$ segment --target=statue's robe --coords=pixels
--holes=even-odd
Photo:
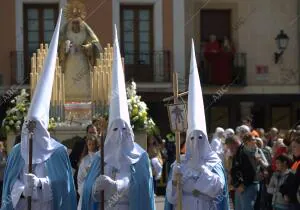
[[[91,100],[91,88],[90,73],[93,69],[96,64],[96,60],[100,58],[100,53],[102,52],[102,48],[100,44],[98,39],[90,27],[84,22],[81,23],[80,29],[80,33],[74,33],[72,29],[72,20],[65,25],[61,34],[60,40],[59,53],[60,62],[64,73],[65,83],[65,95],[66,101],[83,102]],[[69,52],[66,52],[66,41],[69,40],[72,42]],[[82,45],[85,45],[85,49],[83,49]]]

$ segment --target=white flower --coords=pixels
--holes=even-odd
[[[148,121],[148,124],[151,125],[155,126],[155,124],[153,120],[152,119],[151,117]]]
[[[127,94],[130,99],[131,97],[135,96],[136,93],[134,93],[136,92],[130,89],[127,89]]]
[[[128,108],[131,112],[132,109],[132,106],[130,102],[128,104]]]
[[[17,105],[19,103],[23,103],[24,104],[27,100],[26,95],[19,95],[15,97]]]
[[[15,103],[15,100],[11,100],[11,103]]]
[[[133,90],[136,90],[136,83],[133,81],[132,80],[131,86]]]
[[[10,127],[9,126],[5,126],[6,130],[10,130]]]
[[[19,131],[20,130],[20,126],[18,125],[14,127],[17,128],[15,129]]]
[[[23,102],[23,99],[19,97],[16,98],[16,103],[19,104]]]
[[[21,121],[19,119],[16,123],[16,125],[21,125]]]
[[[137,105],[139,105],[139,109],[142,111],[146,111],[147,110],[147,106],[145,102],[141,102]]]
[[[9,125],[13,125],[14,123],[13,119],[12,121],[11,119],[9,122]]]
[[[131,94],[132,96],[136,96],[136,91],[135,90],[131,90]]]
[[[21,95],[23,95],[23,96],[27,94],[26,91],[26,89],[22,89],[21,91]]]

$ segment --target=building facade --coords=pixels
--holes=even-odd
[[[201,79],[205,96],[207,124],[211,132],[216,126],[231,127],[236,126],[248,117],[252,118],[254,127],[269,128],[275,126],[284,129],[288,129],[298,124],[300,119],[299,92],[299,19],[299,1],[295,0],[282,1],[278,0],[255,0],[251,1],[243,0],[194,0],[185,2],[186,36],[186,63],[189,58],[189,45],[191,38],[195,38]],[[205,46],[211,34],[215,35],[217,40],[222,44],[225,36],[229,39],[234,49],[233,61],[225,68],[227,64],[223,59],[218,60],[220,68],[215,67],[213,62],[207,62],[208,57],[205,53]],[[276,64],[273,54],[279,50],[275,40],[281,29],[289,38],[289,42],[285,51]],[[216,73],[224,77],[224,70],[230,75],[230,80],[221,85],[214,83],[212,76]]]
[[[103,47],[112,42],[114,23],[118,29],[122,54],[125,59],[126,80],[136,80],[139,93],[150,107],[150,113],[156,121],[163,133],[168,132],[168,116],[162,98],[172,95],[172,71],[179,72],[179,87],[182,92],[187,90],[191,39],[194,38],[204,95],[208,128],[211,132],[216,126],[231,127],[236,126],[246,117],[253,117],[254,127],[262,127],[267,128],[273,125],[286,129],[292,126],[300,120],[299,73],[299,25],[298,17],[300,5],[297,0],[164,0],[84,0],[87,11],[86,21],[95,32]],[[59,9],[66,4],[68,0],[11,0],[0,2],[0,18],[3,28],[1,35],[0,62],[0,95],[5,96],[14,84],[16,88],[28,88],[29,71],[31,54],[37,49],[40,43],[49,42],[52,34]],[[212,33],[216,36],[217,41],[222,44],[226,36],[234,49],[232,58],[212,61],[205,53],[206,46]],[[277,64],[274,60],[274,53],[278,51],[275,39],[281,29],[289,36],[289,44]],[[2,99],[1,106],[1,119],[3,119],[6,107],[9,101]],[[215,82],[221,78],[226,82]]]

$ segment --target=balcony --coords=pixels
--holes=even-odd
[[[154,51],[150,52],[126,52],[124,57],[125,59],[125,72],[126,80],[130,80],[132,79],[137,82],[152,83],[163,83],[171,81],[171,57],[169,51]]]
[[[165,83],[171,81],[171,56],[169,51],[154,51],[149,53],[131,52],[126,53],[125,60],[125,68],[126,80],[132,79],[137,82],[152,83]],[[24,55],[23,51],[13,51],[10,53],[11,73],[11,84],[29,84],[29,75],[30,69],[28,64],[28,68],[25,68],[24,59]]]
[[[201,83],[201,84],[206,85],[227,85],[246,86],[246,70],[247,64],[246,53],[236,53],[232,56],[230,56],[220,53],[209,55],[204,56],[204,53],[198,53],[197,58]]]

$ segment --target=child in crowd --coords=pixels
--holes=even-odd
[[[277,171],[272,175],[270,182],[267,188],[268,192],[269,193],[273,195],[273,198],[272,203],[274,210],[289,210],[289,204],[283,196],[281,192],[280,193],[280,188],[291,173],[292,173],[290,169],[289,169],[291,164],[291,160],[288,155],[284,154],[280,155],[276,158],[276,167]]]

